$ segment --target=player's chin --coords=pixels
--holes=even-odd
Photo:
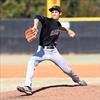
[[[54,18],[52,19],[58,20],[60,18],[55,16],[51,18]]]

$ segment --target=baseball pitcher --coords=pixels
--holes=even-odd
[[[76,33],[72,31],[72,30],[68,28],[62,27],[61,23],[58,21],[60,17],[62,14],[61,8],[58,6],[54,6],[48,10],[51,12],[51,18],[43,17],[45,16],[36,15],[34,19],[34,25],[33,27],[26,30],[25,35],[26,38],[28,42],[34,41],[33,40],[37,37],[38,29],[39,21],[42,25],[42,26],[39,39],[39,44],[37,52],[33,55],[31,59],[29,60],[27,68],[25,84],[24,86],[18,86],[17,89],[19,91],[28,94],[26,95],[31,95],[32,93],[32,76],[34,75],[34,71],[37,65],[41,62],[45,60],[49,60],[53,62],[61,69],[62,69],[62,71],[71,77],[73,81],[77,83],[82,86],[86,86],[87,84],[84,80],[80,80],[79,76],[74,73],[71,68],[67,66],[64,60],[58,51],[56,47],[58,38],[61,30],[66,31],[67,34],[68,32],[69,37],[73,38],[76,34]]]

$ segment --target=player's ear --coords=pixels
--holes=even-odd
[[[62,12],[60,12],[60,16],[62,16]]]

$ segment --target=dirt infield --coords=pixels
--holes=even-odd
[[[67,65],[71,67],[78,75],[79,73],[79,76],[84,77],[100,77],[100,54],[95,54],[97,55],[63,55],[63,56],[65,60],[65,61],[69,61],[66,63],[68,63]],[[30,59],[31,55],[0,55],[0,78],[8,78],[25,77],[27,65],[28,60]],[[36,69],[35,73],[35,77],[66,77],[66,75],[53,63],[49,61],[45,61],[41,63],[40,63]]]
[[[17,92],[19,91],[14,91],[2,93],[0,93],[0,100],[100,100],[100,86],[86,86],[70,85],[57,85],[53,86],[49,86],[37,89],[33,89],[33,95],[29,96],[27,96],[24,94]]]
[[[51,63],[46,64],[42,63],[36,68],[36,69],[34,77],[66,77],[66,76],[55,64]],[[15,64],[17,65],[12,64],[12,65],[10,64],[8,65],[4,65],[0,67],[1,72],[0,75],[1,78],[8,78],[25,77],[26,69],[26,65],[24,64]],[[100,68],[99,64],[84,64],[72,65],[73,64],[69,65],[76,73],[78,73],[79,76],[84,77],[100,77]]]
[[[67,82],[63,84],[63,82],[59,85],[58,83],[57,85],[55,81],[52,82],[55,82],[55,85],[51,85],[49,84],[48,86],[42,85],[46,82],[44,80],[44,83],[42,83],[41,87],[36,88],[35,86],[33,89],[33,95],[29,96],[27,96],[24,94],[18,92],[17,90],[13,91],[10,88],[8,92],[6,91],[0,92],[0,100],[100,100],[100,84],[92,84],[94,85],[89,84],[88,86],[80,86],[72,84],[67,84]],[[4,79],[6,81],[1,81],[4,82],[8,82],[12,85],[13,83],[12,84],[10,83],[10,79],[12,80],[15,78],[25,78],[26,68],[27,62],[29,58],[29,56],[25,58],[24,55],[20,60],[19,57],[21,56],[14,57],[16,56],[7,56],[6,54],[5,58],[2,54],[2,57],[0,65],[0,79]],[[96,78],[100,79],[100,64],[99,62],[100,58],[96,63],[96,58],[94,57],[93,56],[94,60],[92,59],[90,62],[91,55],[89,58],[88,56],[86,60],[84,56],[81,60],[80,57],[74,62],[76,63],[71,63],[71,61],[68,65],[81,77],[94,79]],[[51,78],[49,77],[56,78],[65,78],[66,76],[56,65],[51,62],[44,62],[42,63],[41,63],[37,66],[34,77],[38,79],[39,78]],[[70,59],[74,61],[77,58],[73,59],[69,57],[68,59],[70,60]],[[1,86],[7,86],[8,88],[8,84],[4,83],[6,84],[4,85],[0,85]],[[60,84],[61,80],[57,80],[57,82],[59,82]],[[98,80],[98,83],[100,83],[100,80]],[[88,58],[89,60],[88,62],[87,60]],[[78,62],[79,60],[80,59],[80,62]],[[36,83],[34,84],[37,84],[37,80]],[[83,62],[87,61],[86,62],[86,63]],[[47,85],[49,83],[48,81]],[[20,85],[19,82],[18,84]],[[7,78],[8,80],[6,80]],[[95,81],[97,80],[93,80]],[[97,82],[93,82],[95,83]],[[19,61],[16,61],[17,60]],[[46,81],[47,83],[47,80]]]

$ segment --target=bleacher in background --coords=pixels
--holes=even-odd
[[[67,36],[65,32],[63,32],[60,34],[60,38],[59,38],[57,47],[61,53],[100,53],[100,21],[70,21],[70,28],[74,30],[77,34],[75,38],[71,38]],[[38,44],[38,38],[34,41],[32,43],[28,43],[25,38],[24,35],[25,30],[30,27],[33,26],[33,19],[8,19],[4,20],[0,20],[0,53],[34,53],[36,51]],[[39,28],[40,29],[41,25]]]

